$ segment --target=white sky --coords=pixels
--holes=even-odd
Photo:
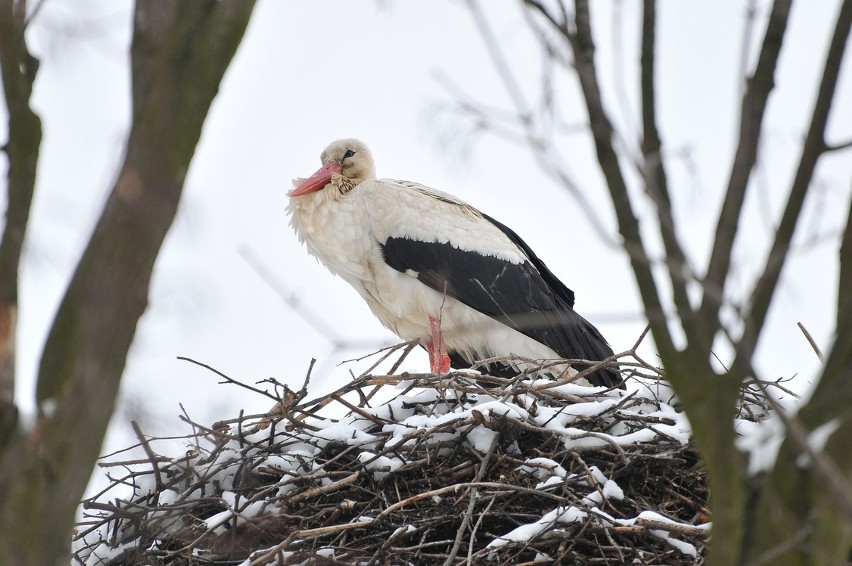
[[[332,276],[301,249],[284,213],[291,178],[310,175],[319,165],[319,152],[333,139],[358,136],[371,146],[380,176],[413,180],[456,194],[514,228],[577,295],[577,310],[597,325],[618,352],[629,348],[644,328],[632,274],[622,252],[600,241],[569,194],[542,174],[526,149],[487,135],[472,136],[447,109],[451,96],[435,77],[443,74],[476,100],[493,107],[510,108],[510,100],[463,2],[291,2],[261,0],[210,114],[187,180],[179,214],[157,262],[149,310],[141,321],[125,375],[121,410],[105,451],[127,444],[126,419],[139,418],[146,432],[162,434],[185,430],[177,419],[181,402],[192,417],[204,423],[270,408],[269,400],[217,382],[214,375],[174,358],[190,356],[247,383],[271,376],[298,388],[312,356],[320,359],[312,383],[315,395],[335,387],[364,365],[335,366],[343,359],[358,357],[397,339],[381,327],[353,290]],[[18,402],[32,412],[37,359],[52,316],[113,181],[128,128],[130,3],[102,0],[48,0],[28,35],[42,61],[33,104],[44,120],[44,143],[21,280]],[[702,272],[736,140],[740,52],[746,2],[702,2],[660,1],[658,61],[659,111],[680,232]],[[838,239],[849,207],[852,154],[849,150],[824,157],[816,176],[818,185],[809,201],[758,358],[765,378],[800,375],[800,389],[816,374],[816,358],[794,324],[801,320],[823,347],[828,347],[835,314]],[[734,258],[737,289],[746,290],[763,257],[773,224],[786,200],[839,1],[796,4],[769,108],[756,193],[750,196],[744,232]],[[639,3],[624,2],[620,24],[609,2],[594,2],[599,68],[611,113],[636,145]],[[487,15],[532,104],[536,99],[543,67],[540,50],[527,29],[517,2],[487,2]],[[606,229],[615,235],[614,220],[588,135],[575,133],[559,138],[564,161],[595,206]],[[279,297],[243,258],[245,249],[340,336],[360,346],[339,352]],[[852,134],[852,55],[847,55],[829,127],[829,142],[847,141]],[[562,75],[554,84],[567,125],[581,124],[586,115],[573,78]],[[753,44],[760,45],[767,2],[763,1]],[[417,353],[408,367],[426,369],[426,355]],[[628,92],[624,98],[611,94],[618,83]]]

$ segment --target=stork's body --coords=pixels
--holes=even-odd
[[[536,360],[567,358],[601,360],[613,353],[598,331],[573,310],[573,292],[563,285],[511,230],[450,195],[414,183],[375,178],[372,157],[364,144],[356,140],[341,140],[330,145],[322,154],[323,167],[314,176],[301,182],[290,194],[291,223],[310,253],[357,290],[383,324],[405,340],[418,339],[433,346],[430,352],[435,370],[437,324],[449,357],[458,368],[490,357],[515,355]],[[587,379],[594,385],[619,385],[621,376],[611,370],[599,370]],[[498,365],[489,369],[512,373],[529,368],[527,361],[504,366]],[[551,367],[547,373],[558,374],[568,367]]]

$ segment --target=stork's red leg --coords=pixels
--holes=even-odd
[[[429,355],[430,364],[432,373],[447,373],[450,369],[450,361],[440,329],[440,318],[434,317],[430,315],[429,320],[431,332],[431,341],[427,346],[427,351]]]

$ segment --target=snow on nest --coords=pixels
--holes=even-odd
[[[346,563],[421,564],[489,560],[495,563],[545,561],[581,564],[603,560],[699,564],[708,534],[705,476],[689,443],[690,429],[684,415],[674,408],[670,389],[662,381],[633,377],[626,392],[539,380],[503,380],[502,386],[483,388],[476,375],[461,372],[445,376],[363,377],[320,399],[298,403],[307,393],[290,397],[269,414],[245,417],[207,427],[194,423],[185,453],[169,457],[157,456],[147,441],[148,461],[102,463],[112,472],[127,470],[107,491],[84,503],[85,516],[77,528],[73,557],[78,564],[200,564],[212,562],[245,566],[314,563],[318,556]],[[369,401],[378,389],[393,390],[388,401],[372,405]],[[329,418],[329,404],[345,406],[348,412],[339,418]]]

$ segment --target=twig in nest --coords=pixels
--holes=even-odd
[[[277,402],[279,399],[274,395],[264,390],[259,389],[241,382],[230,377],[210,366],[187,357],[181,356],[177,356],[177,360],[186,361],[206,369],[221,377],[226,381],[221,383],[228,383],[233,384],[259,394],[270,398]]]
[[[131,425],[147,456],[153,470],[156,486],[158,491],[163,490],[163,484],[158,463],[158,459],[156,454],[152,449],[147,439],[143,433],[137,422],[134,420],[131,421]]]
[[[467,509],[457,533],[452,547],[447,558],[444,562],[444,566],[450,566],[453,562],[459,551],[463,538],[465,532],[469,527],[474,509],[478,498],[478,488],[474,487],[469,490],[468,496],[469,500]],[[474,478],[474,482],[479,482],[483,477],[496,448],[498,444],[499,436],[495,436]]]
[[[811,335],[804,326],[801,322],[797,322],[797,325],[809,343],[819,359],[822,360],[823,357],[820,349]]]

